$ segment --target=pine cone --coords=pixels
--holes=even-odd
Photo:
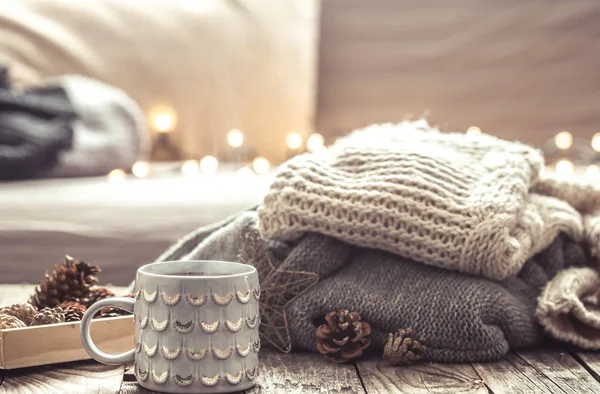
[[[358,358],[369,346],[371,341],[370,337],[371,331],[371,327],[369,323],[362,321],[360,315],[356,312],[349,313],[348,309],[329,313],[324,317],[327,323],[318,327],[316,332],[317,340],[317,347],[318,351],[331,361],[338,363],[343,363]]]
[[[90,291],[89,300],[86,306],[88,307],[95,303],[96,302],[102,299],[110,297],[114,297],[115,295],[113,292],[108,289],[104,287],[99,287],[95,286],[90,289]]]
[[[72,301],[64,302],[59,306],[64,310],[65,316],[65,321],[68,322],[80,321],[82,318],[87,308],[86,306],[76,302]]]
[[[412,327],[407,329],[399,329],[396,334],[388,333],[388,341],[384,349],[383,357],[388,359],[389,363],[392,365],[408,365],[425,358],[426,348],[422,343],[424,341],[422,337],[416,338],[414,337],[414,333]]]
[[[39,311],[34,317],[32,323],[29,325],[34,326],[61,323],[65,321],[65,313],[63,309],[59,306],[54,308],[44,308]]]
[[[51,274],[46,274],[45,278],[35,290],[35,292],[32,296],[30,302],[35,308],[42,309],[47,307],[52,308],[66,301],[75,301],[86,305],[89,301],[90,294],[90,288],[98,283],[97,273],[102,272],[98,266],[88,264],[73,258],[67,255],[63,264],[55,266]]]
[[[26,324],[18,318],[14,316],[6,314],[0,314],[0,329],[6,329],[19,328],[26,327]]]
[[[27,325],[31,323],[33,316],[37,313],[37,309],[27,302],[22,304],[16,304],[1,308],[0,310],[0,314],[6,314],[17,318]]]

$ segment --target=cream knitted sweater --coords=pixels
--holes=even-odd
[[[339,141],[325,154],[303,154],[289,161],[281,167],[259,211],[259,230],[264,237],[285,240],[296,239],[308,231],[325,234],[355,245],[384,250],[434,266],[498,280],[517,274],[527,259],[548,246],[561,231],[577,241],[583,238],[583,226],[581,216],[572,206],[556,198],[530,192],[530,188],[539,181],[544,159],[537,150],[519,143],[505,141],[486,135],[471,135],[441,132],[420,121],[402,123],[398,125],[378,125],[354,132]]]

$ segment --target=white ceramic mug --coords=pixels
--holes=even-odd
[[[258,303],[260,290],[257,271],[253,266],[238,263],[215,261],[174,261],[155,263],[143,266],[137,272],[135,286],[135,299],[116,297],[98,301],[87,310],[81,321],[81,338],[83,346],[92,358],[107,364],[119,364],[135,362],[135,375],[140,385],[149,390],[172,393],[224,393],[241,391],[252,387],[258,374],[258,352],[260,348],[259,330],[260,316]],[[99,350],[90,337],[89,323],[95,314],[104,307],[118,307],[134,313],[135,331],[135,348],[128,352],[120,354],[108,354]]]

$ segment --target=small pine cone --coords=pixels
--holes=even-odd
[[[355,312],[350,313],[348,310],[340,310],[340,311],[328,313],[325,317],[327,323],[318,327],[316,332],[317,340],[317,347],[318,351],[331,361],[338,363],[343,363],[360,357],[369,346],[371,342],[371,327],[369,323],[362,321],[359,313]]]
[[[82,318],[87,308],[85,305],[72,301],[61,303],[60,307],[64,310],[65,316],[65,321],[68,322],[80,321]]]
[[[104,287],[99,287],[95,286],[90,289],[89,298],[89,300],[86,305],[88,307],[95,303],[96,302],[102,299],[110,297],[114,297],[115,295],[113,292],[108,289]]]
[[[422,337],[415,338],[412,327],[407,329],[400,329],[395,334],[389,333],[388,336],[388,341],[384,349],[383,357],[388,359],[389,363],[392,365],[408,365],[425,358],[426,348],[423,344],[424,341]]]
[[[12,315],[6,314],[0,314],[0,329],[4,329],[21,328],[26,327],[26,324],[18,318]]]
[[[27,325],[31,323],[33,316],[37,313],[37,309],[29,303],[25,303],[21,304],[16,304],[1,308],[0,310],[0,314],[5,314],[13,316],[17,318]]]
[[[102,270],[96,265],[91,265],[67,255],[63,264],[54,266],[53,270],[51,274],[47,273],[44,279],[36,289],[30,300],[31,304],[38,309],[42,309],[46,307],[52,308],[60,304],[65,301],[74,301],[86,303],[89,297],[89,292],[91,287],[96,285],[98,281],[97,274]]]
[[[59,306],[54,308],[44,308],[37,313],[34,317],[32,323],[29,325],[34,326],[61,323],[65,321],[65,313],[63,309]]]

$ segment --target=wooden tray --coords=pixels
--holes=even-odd
[[[80,336],[80,322],[72,322],[40,326],[0,330],[0,369],[11,369],[74,361],[90,359],[90,357],[81,345]],[[94,341],[100,349],[110,353],[119,353],[134,349],[134,331],[133,316],[118,317],[93,320],[91,324],[91,334]]]

